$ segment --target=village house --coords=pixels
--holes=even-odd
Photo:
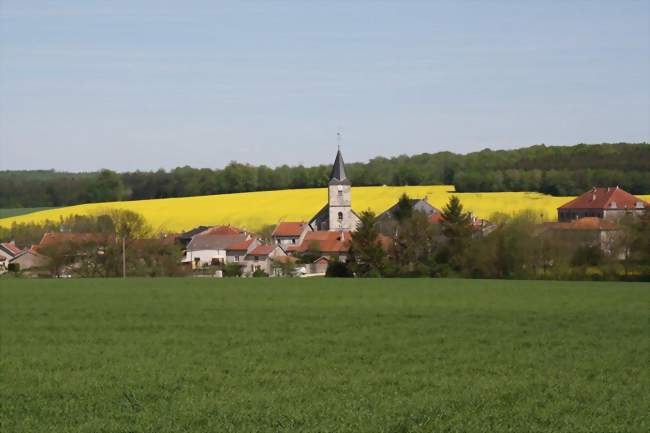
[[[390,236],[394,235],[396,231],[398,223],[396,216],[398,215],[399,205],[399,201],[392,206],[377,216],[377,226],[380,233]],[[427,217],[431,223],[438,223],[441,219],[441,212],[429,203],[426,197],[419,199],[409,199],[410,205],[413,211],[420,212],[427,216]]]
[[[194,236],[187,246],[187,248],[182,263],[189,263],[193,268],[203,266],[225,264],[227,257],[227,249],[230,245],[248,240],[252,238],[250,234],[244,232],[236,234],[202,234]]]
[[[0,258],[4,258],[7,262],[11,260],[23,251],[23,250],[15,245],[15,242],[11,241],[11,242],[0,243]]]
[[[614,254],[616,243],[621,233],[622,229],[616,221],[595,217],[585,217],[567,222],[551,222],[542,224],[542,229],[541,234],[572,245],[598,246],[604,254],[609,255]]]
[[[274,274],[273,261],[278,258],[286,256],[285,251],[277,245],[269,244],[263,244],[257,246],[248,253],[242,269],[245,274],[249,275],[256,271],[260,270],[269,275]]]
[[[565,222],[586,217],[594,217],[606,219],[618,220],[627,215],[637,216],[646,210],[650,205],[646,202],[623,190],[617,187],[598,188],[594,188],[586,192],[562,206],[558,208],[558,221]]]
[[[194,236],[198,235],[206,231],[211,227],[207,226],[198,226],[177,236],[177,242],[180,243],[183,248],[185,249]]]
[[[18,265],[20,271],[28,271],[45,267],[49,262],[49,258],[40,253],[33,247],[28,249],[23,250],[10,261],[10,264],[14,264]]]
[[[259,245],[259,240],[254,238],[250,238],[245,240],[229,244],[226,248],[226,263],[244,263],[248,254]]]
[[[287,247],[301,244],[305,236],[311,229],[307,223],[303,222],[280,222],[275,228],[272,234],[273,242],[286,250]]]
[[[339,232],[333,231],[315,231],[306,233],[302,243],[297,246],[288,248],[288,252],[297,255],[308,255],[317,258],[324,256],[341,261],[346,261],[349,254],[351,243],[351,236],[350,232],[343,231]]]

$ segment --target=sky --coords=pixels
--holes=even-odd
[[[330,164],[336,151],[336,133],[340,131],[345,161],[365,161],[373,157],[443,151],[465,153],[485,148],[504,149],[540,144],[563,145],[582,143],[650,141],[650,2],[646,1],[377,1],[182,1],[0,0],[0,169],[48,169],[86,171],[107,168],[119,171],[167,169],[179,166],[221,168],[233,160],[258,165]]]

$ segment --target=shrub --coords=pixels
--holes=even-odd
[[[11,272],[17,273],[20,272],[20,264],[18,263],[9,263],[8,267],[8,271]]]
[[[348,278],[353,276],[348,267],[346,263],[341,262],[337,261],[333,261],[329,263],[326,272],[326,277],[342,278]]]
[[[260,269],[256,269],[252,274],[253,277],[268,277],[269,275],[264,271]]]
[[[241,266],[239,264],[235,263],[228,263],[230,264],[226,264],[223,268],[223,273],[224,277],[237,277],[241,276],[242,272]]]

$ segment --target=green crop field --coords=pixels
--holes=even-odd
[[[35,208],[0,208],[0,219],[4,218],[8,218],[18,216],[25,215],[36,212],[52,209],[54,209],[50,207],[39,207]]]
[[[9,432],[477,432],[645,432],[650,431],[650,328],[649,324],[650,284],[615,283],[436,280],[229,279],[39,280],[0,279],[0,431]]]

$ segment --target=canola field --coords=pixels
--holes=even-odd
[[[156,230],[175,232],[186,230],[201,225],[228,224],[254,231],[271,224],[276,224],[280,221],[307,221],[327,203],[327,188],[305,189],[269,191],[149,200],[85,204],[41,211],[13,217],[0,219],[0,226],[8,226],[15,222],[42,222],[72,215],[98,215],[109,209],[128,209],[142,214]],[[555,197],[538,193],[524,192],[476,193],[455,193],[453,186],[448,185],[395,187],[391,186],[352,187],[352,206],[358,212],[369,209],[379,213],[392,206],[403,192],[414,198],[427,197],[431,204],[441,209],[453,194],[458,195],[466,208],[480,218],[488,219],[496,212],[512,214],[529,209],[541,215],[549,221],[556,218],[556,208],[569,201],[572,197]],[[650,196],[642,196],[645,200],[650,200]]]

